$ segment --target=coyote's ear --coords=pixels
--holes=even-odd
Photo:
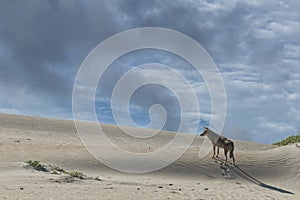
[[[204,129],[208,130],[207,126],[206,128],[205,126]]]

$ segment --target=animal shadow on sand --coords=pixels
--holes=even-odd
[[[283,189],[266,184],[256,179],[243,170],[238,166],[233,166],[231,162],[230,165],[226,165],[231,171],[248,181],[253,183],[264,188],[265,188],[279,192],[289,194],[294,195],[294,193]],[[225,162],[225,160],[221,158],[217,157],[212,158],[220,162]]]

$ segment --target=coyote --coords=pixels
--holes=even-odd
[[[232,158],[234,167],[235,165],[235,159],[233,154],[234,148],[234,143],[230,140],[214,132],[208,128],[206,127],[204,127],[204,129],[203,133],[200,134],[200,136],[207,136],[211,142],[213,146],[213,154],[212,158],[214,158],[215,154],[215,149],[217,146],[217,153],[216,157],[218,157],[219,153],[219,149],[220,147],[224,149],[224,152],[226,159],[224,164],[228,163],[227,162],[227,156],[228,150],[230,153],[230,158]]]

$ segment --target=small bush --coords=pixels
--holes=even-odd
[[[75,171],[70,171],[72,172],[68,172],[69,175],[73,177],[76,177],[82,179],[86,179],[86,175],[83,174],[83,173]]]
[[[27,166],[34,168],[36,170],[45,172],[49,172],[56,175],[63,174],[70,175],[66,178],[69,180],[69,178],[72,182],[74,180],[71,180],[73,178],[77,178],[85,180],[85,179],[94,179],[100,181],[102,181],[103,180],[98,177],[94,178],[93,177],[89,177],[87,178],[87,176],[81,172],[75,171],[71,171],[69,172],[60,167],[53,165],[46,165],[48,166],[42,165],[39,161],[35,161],[29,160],[28,161],[24,162],[28,164]]]
[[[59,171],[53,170],[51,173],[52,174],[57,175],[61,174],[57,172]]]
[[[34,160],[36,161],[28,160],[30,161],[25,162],[29,164],[29,166],[33,167],[34,169],[39,171],[48,172],[49,170],[43,165],[38,161]]]
[[[58,166],[53,166],[52,170],[59,172],[64,173],[66,174],[67,172],[62,168]]]
[[[273,143],[273,145],[278,145],[282,146],[295,143],[300,142],[300,131],[298,135],[294,135],[290,136],[283,140],[279,142]]]

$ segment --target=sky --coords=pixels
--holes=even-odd
[[[101,42],[118,33],[135,28],[148,27],[161,27],[178,31],[192,38],[204,47],[214,61],[222,77],[226,93],[226,118],[222,134],[231,138],[270,144],[293,134],[297,134],[300,129],[300,12],[300,2],[296,0],[292,1],[244,1],[228,0],[224,1],[168,0],[164,1],[156,0],[150,1],[142,0],[80,1],[29,1],[3,0],[0,5],[0,112],[25,115],[66,119],[72,119],[72,95],[74,80],[81,64],[87,55]],[[209,118],[215,113],[211,113],[210,97],[202,77],[196,76],[190,64],[180,57],[169,52],[152,49],[147,49],[128,53],[114,61],[97,87],[95,105],[98,119],[102,123],[115,123],[111,110],[110,102],[113,89],[117,81],[125,72],[138,65],[154,62],[171,66],[189,80],[199,99],[200,113],[195,113],[192,108],[184,117],[192,120],[194,116],[200,114],[199,131],[205,126],[209,126]],[[139,126],[147,126],[153,118],[154,129],[165,118],[164,130],[177,131],[182,116],[176,96],[166,87],[153,84],[140,87],[130,99],[130,114],[134,122]],[[136,76],[147,81],[158,76],[172,87],[180,86],[165,70],[145,69]],[[160,104],[164,109],[151,110],[151,105]],[[183,89],[181,95],[186,96]],[[117,108],[122,112],[122,107]]]

